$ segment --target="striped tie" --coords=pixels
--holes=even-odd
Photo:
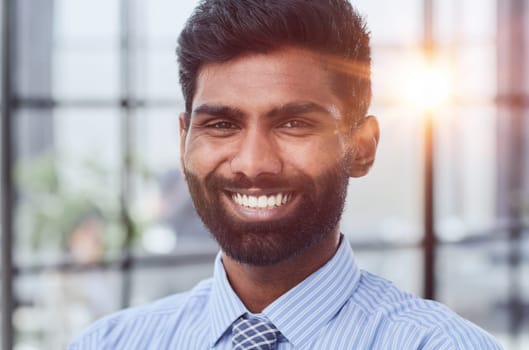
[[[276,345],[278,331],[274,325],[270,323],[257,319],[247,319],[242,317],[234,322],[232,329],[232,340],[233,350],[271,350],[275,349],[275,343]]]

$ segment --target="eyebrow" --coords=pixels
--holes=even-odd
[[[267,116],[272,117],[276,117],[297,115],[301,115],[313,113],[321,113],[329,115],[332,115],[331,111],[319,104],[311,102],[292,102],[283,105],[279,107],[273,109],[267,113]]]
[[[332,113],[328,109],[321,105],[313,102],[308,102],[303,101],[299,102],[291,102],[275,108],[266,113],[266,117],[275,118],[284,116],[301,115],[315,113],[321,113],[332,116]],[[194,115],[199,114],[203,114],[221,118],[232,118],[241,119],[247,114],[239,108],[229,106],[219,105],[203,104],[194,109],[192,113]]]
[[[194,109],[192,113],[194,115],[199,114],[203,114],[223,118],[234,118],[241,119],[244,117],[245,113],[241,110],[237,108],[228,106],[221,105],[217,105],[203,104]]]

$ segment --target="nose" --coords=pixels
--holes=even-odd
[[[279,156],[277,146],[272,137],[272,136],[261,130],[247,130],[241,137],[241,141],[235,155],[231,160],[230,164],[232,173],[244,174],[249,178],[255,178],[261,175],[276,175],[280,173],[282,169],[282,162]]]

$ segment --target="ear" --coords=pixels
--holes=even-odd
[[[377,146],[379,141],[379,127],[377,119],[373,116],[370,115],[366,117],[353,129],[349,138],[350,146],[352,154],[349,170],[349,175],[352,177],[361,177],[367,174],[369,170],[374,164]]]
[[[183,175],[184,169],[184,159],[186,143],[186,139],[189,126],[188,127],[187,114],[184,112],[180,114],[179,118],[179,122],[180,144],[180,168]]]

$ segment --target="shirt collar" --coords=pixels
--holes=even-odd
[[[332,258],[323,266],[263,310],[262,314],[268,318],[278,329],[285,338],[297,348],[302,347],[325,325],[334,317],[357,288],[361,273],[355,261],[353,252],[348,241],[342,236],[338,250]],[[221,253],[219,253],[215,261],[213,289],[210,300],[210,314],[212,318],[212,325],[211,344],[215,344],[229,328],[235,320],[248,311],[231,287],[227,278],[221,259]]]

